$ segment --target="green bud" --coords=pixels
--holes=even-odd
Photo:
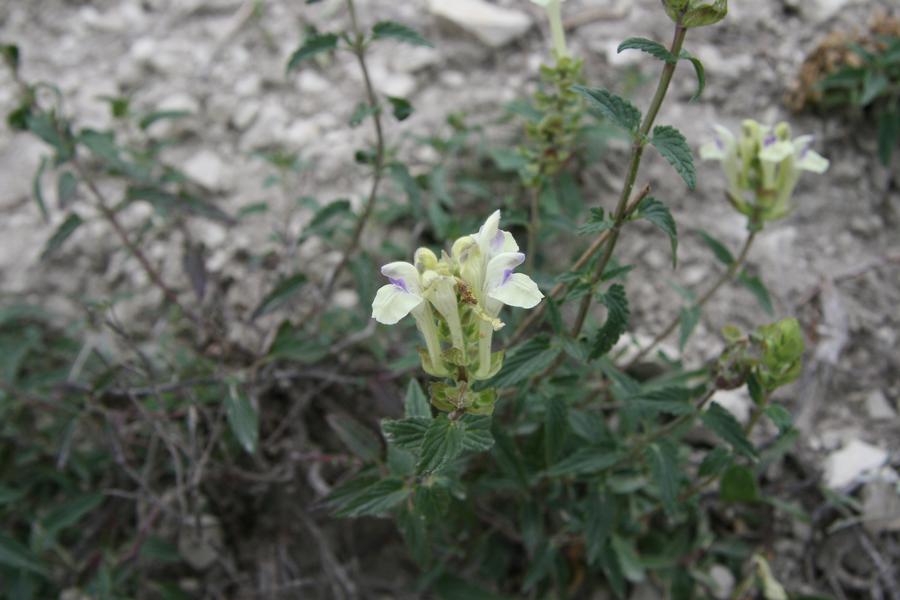
[[[686,28],[693,28],[706,26],[714,24],[724,19],[728,11],[727,0],[661,0],[667,13],[672,20]]]
[[[752,337],[760,352],[760,358],[755,370],[760,383],[769,391],[773,391],[778,388],[794,381],[799,377],[802,367],[802,357],[805,347],[803,334],[799,323],[796,319],[790,318],[772,324],[759,327],[754,333]]]

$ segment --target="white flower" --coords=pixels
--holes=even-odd
[[[391,282],[377,291],[372,307],[372,317],[380,323],[388,325],[396,324],[402,318],[411,313],[425,342],[432,368],[437,373],[446,372],[441,355],[441,349],[437,329],[431,309],[423,294],[422,279],[416,266],[406,262],[398,261],[383,266],[381,271]]]
[[[566,0],[530,0],[534,3],[542,7],[546,10],[550,23],[551,33],[553,41],[554,50],[558,58],[560,58],[568,56],[565,34],[561,14],[561,3]]]
[[[535,282],[526,275],[514,272],[515,268],[524,262],[526,256],[518,251],[518,246],[510,233],[499,229],[500,210],[488,217],[477,233],[460,239],[453,245],[452,256],[458,264],[461,277],[465,283],[469,285],[480,305],[482,319],[479,323],[479,362],[478,377],[486,377],[491,367],[491,344],[493,331],[504,325],[497,317],[503,305],[531,309],[544,297]]]

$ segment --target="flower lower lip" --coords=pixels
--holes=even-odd
[[[404,280],[395,278],[388,278],[390,283],[407,292],[409,291]]]

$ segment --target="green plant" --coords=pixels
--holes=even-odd
[[[315,489],[336,516],[391,516],[421,571],[417,591],[433,590],[443,597],[577,597],[600,585],[623,598],[634,584],[652,584],[660,595],[681,599],[710,595],[709,566],[723,563],[741,579],[741,589],[782,590],[762,553],[709,511],[724,506],[751,521],[759,519],[766,493],[756,483],[760,470],[798,436],[775,392],[799,376],[804,336],[797,320],[783,319],[747,332],[726,326],[718,359],[695,367],[666,355],[663,373],[647,379],[632,368],[680,325],[679,347],[686,347],[706,301],[735,278],[770,306],[764,284],[743,269],[753,241],[770,223],[788,215],[800,170],[824,171],[828,163],[783,124],[770,128],[748,120],[739,138],[725,132],[702,156],[723,162],[730,203],[747,218],[748,238],[737,259],[719,241],[705,238],[727,269],[702,296],[686,290],[687,305],[651,343],[639,348],[624,336],[634,326],[626,287],[636,271],[616,258],[617,244],[636,221],[646,221],[665,234],[676,267],[679,238],[675,218],[639,177],[649,146],[674,168],[690,190],[698,185],[692,150],[677,128],[656,122],[679,63],[690,62],[703,93],[704,65],[684,48],[691,28],[716,24],[728,13],[726,1],[665,0],[674,35],[668,47],[647,38],[628,38],[618,50],[639,50],[661,61],[660,74],[645,111],[609,90],[587,86],[582,63],[567,50],[558,0],[539,1],[548,11],[554,43],[551,65],[542,67],[540,92],[511,113],[526,116],[522,137],[502,146],[464,114],[449,114],[443,132],[391,140],[384,119],[409,124],[416,110],[410,99],[380,96],[369,77],[368,50],[375,44],[432,45],[414,29],[388,20],[364,28],[352,0],[345,0],[346,31],[309,30],[287,62],[288,72],[314,66],[331,52],[348,52],[362,73],[362,95],[348,126],[371,126],[371,143],[354,153],[359,175],[369,182],[357,214],[349,198],[321,199],[296,187],[306,162],[288,148],[259,154],[276,171],[262,186],[299,197],[296,206],[310,217],[300,232],[279,225],[268,246],[250,251],[245,263],[267,283],[250,306],[224,308],[210,299],[202,245],[191,237],[191,223],[200,218],[234,229],[268,210],[264,202],[231,215],[175,166],[162,161],[160,149],[179,140],[155,137],[152,124],[188,115],[146,110],[126,98],[106,99],[117,126],[106,132],[80,127],[52,85],[24,80],[15,46],[3,47],[22,99],[8,123],[45,141],[52,153],[42,162],[33,187],[38,212],[60,223],[48,238],[42,260],[51,265],[90,222],[109,232],[148,285],[116,292],[147,296],[152,323],[119,321],[116,295],[78,305],[83,318],[64,322],[43,310],[11,303],[0,315],[0,407],[3,411],[0,502],[0,575],[12,598],[42,598],[70,591],[103,598],[186,596],[178,583],[199,559],[189,555],[208,523],[231,522],[229,544],[243,543],[243,515],[233,507],[246,501],[253,516],[277,509],[278,528],[302,521],[317,540],[323,539],[293,495],[278,496],[299,462],[332,468]],[[588,140],[602,123],[630,141],[620,192],[611,206],[587,208]],[[183,236],[183,273],[171,279],[146,250],[176,230]],[[753,400],[753,414],[743,425],[715,400],[715,393],[745,386]],[[338,256],[330,268],[297,268],[291,258],[312,239]],[[370,400],[371,390],[404,380],[403,415],[389,413]],[[407,164],[406,143],[427,145],[438,158]],[[293,423],[309,419],[310,446],[293,447]],[[775,436],[758,446],[751,435],[764,418],[775,424]],[[123,217],[138,202],[155,210],[134,226]],[[407,234],[367,243],[364,231],[375,227]],[[402,319],[411,314],[425,347],[414,348]],[[44,202],[44,182],[55,175],[59,208]],[[349,308],[335,301],[338,291],[353,291],[361,301]],[[699,447],[687,438],[698,423],[709,437]],[[237,582],[221,593],[251,596]],[[245,490],[235,480],[262,486],[264,495]],[[322,560],[323,570],[335,561],[329,548]],[[105,526],[130,509],[135,517]],[[429,381],[407,376],[421,367]],[[389,283],[378,288],[378,264]],[[237,553],[218,560],[232,568]],[[528,310],[501,313],[504,305]]]

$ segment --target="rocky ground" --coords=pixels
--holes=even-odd
[[[765,231],[749,262],[769,283],[778,315],[800,315],[813,339],[806,374],[786,397],[807,437],[803,457],[809,473],[824,472],[830,485],[842,491],[861,491],[866,526],[887,557],[900,529],[896,468],[900,462],[898,305],[900,301],[900,183],[876,160],[872,130],[839,117],[789,114],[783,101],[807,52],[831,29],[862,29],[880,8],[900,12],[892,0],[764,0],[734,3],[724,25],[692,32],[688,47],[707,64],[708,90],[699,102],[688,103],[695,84],[692,76],[679,77],[660,120],[677,125],[696,148],[710,136],[713,122],[735,128],[746,116],[767,122],[789,119],[797,133],[815,133],[817,149],[833,162],[826,176],[803,178],[794,215]],[[370,136],[368,128],[346,125],[361,95],[361,78],[351,55],[285,75],[285,64],[309,23],[324,29],[343,27],[340,2],[208,0],[38,0],[0,3],[0,40],[21,46],[24,77],[55,82],[80,125],[107,128],[112,121],[102,96],[130,96],[142,108],[190,111],[188,119],[155,125],[183,140],[162,155],[212,192],[229,211],[265,200],[270,211],[231,231],[218,224],[197,225],[193,233],[210,249],[209,270],[226,274],[240,250],[272,244],[273,232],[301,230],[308,217],[294,199],[305,195],[361,201],[369,183],[351,158]],[[505,103],[531,92],[547,49],[540,9],[525,0],[412,1],[356,0],[365,24],[390,18],[413,26],[435,43],[436,49],[377,45],[371,52],[374,86],[383,93],[411,98],[417,112],[406,123],[390,123],[386,136],[411,160],[430,158],[409,134],[442,131],[448,111],[464,111],[485,124],[497,120]],[[31,200],[32,176],[45,150],[40,142],[0,127],[0,299],[29,298],[69,312],[78,298],[101,296],[111,281],[143,283],[125,255],[108,263],[100,259],[108,252],[103,225],[84,227],[71,241],[71,252],[49,264],[38,262],[43,243],[63,216],[51,209],[51,223],[45,225]],[[665,275],[649,279],[633,276],[630,287],[639,334],[651,334],[667,319],[676,297],[668,281],[701,287],[719,268],[690,232],[702,227],[736,248],[743,237],[743,222],[722,199],[723,183],[715,165],[700,165],[698,191],[689,194],[663,161],[653,158],[642,175],[673,208],[683,234],[680,270],[671,273],[664,239],[634,235],[623,242],[624,256]],[[632,35],[664,39],[670,27],[656,0],[568,0],[572,53],[584,57],[589,83],[621,90],[628,70],[651,66],[639,53],[615,54],[620,39]],[[748,325],[766,319],[746,290],[725,289],[709,307],[694,344],[693,359],[718,353],[715,332],[729,320]],[[273,168],[256,154],[274,147],[297,153],[304,167],[290,174],[288,186],[263,187]],[[808,532],[797,531],[781,551],[792,559],[779,567],[788,577],[802,582]],[[259,273],[240,273],[227,301],[255,305],[263,287]],[[608,204],[623,157],[614,147],[600,167],[609,176],[596,192],[597,202]],[[180,259],[160,245],[149,250],[167,273],[180,277]],[[0,75],[0,113],[14,107],[16,90],[5,72]],[[858,542],[852,538],[814,558],[844,568],[845,549]],[[304,245],[299,258],[337,259]],[[140,312],[142,299],[121,306],[125,319]],[[737,395],[730,401],[736,413],[746,412],[746,400]],[[492,128],[492,135],[513,137],[513,128]],[[342,301],[353,304],[355,296],[347,290]],[[870,567],[859,578],[876,577]]]

